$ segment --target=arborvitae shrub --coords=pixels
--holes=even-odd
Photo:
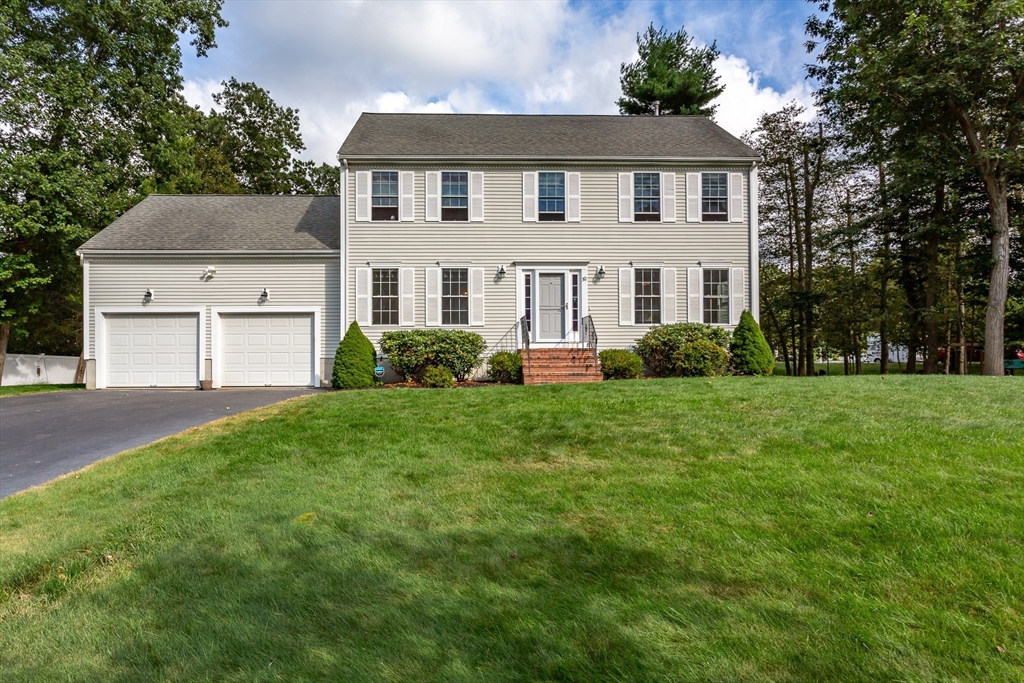
[[[723,351],[727,351],[730,343],[730,333],[723,328],[700,323],[677,323],[652,327],[636,344],[636,351],[653,374],[660,376],[671,376],[676,374],[674,355],[684,344],[698,340],[705,340],[720,346]]]
[[[522,359],[519,353],[503,351],[492,354],[489,360],[489,367],[488,374],[491,380],[500,383],[517,383],[521,381],[522,365]]]
[[[601,369],[605,379],[635,379],[641,377],[643,373],[643,361],[637,354],[625,349],[607,349],[600,352],[599,356]]]
[[[358,388],[372,386],[375,380],[374,371],[376,364],[376,353],[373,345],[362,332],[358,324],[354,321],[348,329],[336,351],[332,374],[332,387],[337,388]]]
[[[423,380],[423,386],[431,388],[453,388],[455,385],[455,379],[451,370],[443,366],[430,366],[425,369]]]
[[[775,362],[772,352],[758,324],[749,311],[743,311],[739,325],[734,331],[731,348],[733,368],[738,374],[755,375],[769,375],[774,371]]]
[[[691,342],[686,342],[674,353],[673,358],[675,362],[675,374],[685,377],[704,377],[725,375],[729,365],[729,354],[723,347],[705,339],[698,339]]]

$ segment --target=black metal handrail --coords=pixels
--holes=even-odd
[[[598,364],[597,335],[596,330],[591,316],[587,315],[581,319],[580,330],[579,347],[581,351],[592,351],[595,368]]]
[[[530,332],[528,320],[524,314],[517,324],[520,329],[521,348],[526,351],[527,369],[532,370],[530,355]]]

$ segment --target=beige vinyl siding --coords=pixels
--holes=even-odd
[[[89,257],[89,356],[95,358],[96,308],[139,306],[146,288],[154,290],[154,301],[146,307],[156,314],[163,307],[206,307],[203,359],[211,359],[211,307],[256,306],[262,289],[270,290],[269,307],[321,307],[321,357],[333,358],[340,334],[340,302],[339,257],[335,252],[321,256],[253,257],[214,256],[173,258],[138,255],[122,257]],[[210,264],[217,268],[216,276],[206,282],[201,276]]]
[[[593,317],[601,348],[628,347],[645,332],[644,326],[618,326],[618,268],[630,266],[630,262],[649,263],[661,262],[665,268],[677,268],[677,321],[686,321],[687,281],[685,269],[703,263],[727,264],[745,270],[744,307],[749,308],[749,246],[748,167],[602,167],[521,165],[504,167],[360,166],[358,170],[415,169],[415,220],[411,222],[356,222],[354,214],[354,183],[349,182],[349,321],[354,318],[354,269],[375,262],[400,263],[402,267],[415,269],[415,326],[425,326],[425,268],[437,266],[438,261],[462,262],[485,269],[485,327],[466,327],[481,334],[492,345],[516,322],[516,262],[590,262],[586,269],[589,311]],[[424,222],[425,174],[427,170],[483,170],[485,174],[485,221],[481,223]],[[672,171],[676,172],[677,220],[673,223],[618,223],[617,173],[621,171]],[[522,173],[526,170],[581,171],[581,219],[580,223],[523,222]],[[743,221],[738,223],[685,223],[685,184],[687,171],[743,172]],[[382,331],[398,327],[368,327],[367,336],[376,343]],[[503,264],[508,272],[503,279],[496,279],[497,268]],[[599,265],[605,268],[605,277],[595,281],[594,274]]]

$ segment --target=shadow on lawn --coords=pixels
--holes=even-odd
[[[134,604],[132,619],[143,625],[137,632],[118,635],[119,644],[101,678],[125,681],[237,677],[247,680],[309,677],[328,680],[449,680],[467,678],[486,680],[595,680],[656,678],[672,669],[634,628],[657,612],[662,556],[609,539],[562,533],[509,535],[401,530],[393,534],[366,536],[343,520],[317,519],[311,525],[297,525],[276,539],[264,538],[264,550],[244,557],[225,553],[210,545],[183,545],[137,566],[135,579],[96,597],[109,603]],[[717,620],[713,603],[699,611],[704,619]]]

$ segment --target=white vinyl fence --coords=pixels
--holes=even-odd
[[[33,384],[69,384],[74,383],[79,357],[20,354],[7,354],[3,370],[2,385],[7,386]]]

